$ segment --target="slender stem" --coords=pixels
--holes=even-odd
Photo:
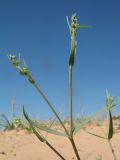
[[[114,160],[117,160],[113,147],[111,143],[110,139],[108,139],[108,142],[113,156]]]
[[[72,65],[70,65],[69,68],[69,79],[70,83],[69,81],[70,85],[70,139],[69,139],[72,145],[74,151],[77,158],[77,160],[80,160],[80,157],[77,150],[73,137],[73,117],[72,113],[73,115],[72,106]]]
[[[77,149],[73,138],[71,138],[70,141],[72,145],[74,151],[77,158],[77,160],[80,160],[80,155],[79,157],[78,150]]]
[[[52,111],[56,116],[60,123],[64,129],[73,147],[75,154],[77,158],[77,160],[80,160],[80,158],[76,147],[74,142],[73,137],[70,136],[69,133],[63,123],[54,109],[52,105],[48,99],[40,89],[37,84],[34,84],[35,87],[42,96],[49,106]]]
[[[62,160],[66,160],[65,159],[52,145],[46,140],[46,138],[41,135],[40,134],[35,128],[34,125],[33,125],[31,120],[26,113],[24,109],[24,106],[23,108],[23,113],[26,119],[29,123],[30,127],[35,135],[42,143],[45,143],[49,146],[47,147],[51,147],[49,148],[52,149]]]
[[[58,156],[63,160],[65,160],[65,158],[52,146],[47,140],[46,143]]]
[[[72,112],[73,114],[72,109],[72,65],[70,65],[69,68],[69,79],[70,83],[69,81],[70,85],[70,136],[72,139],[73,135],[73,117]]]
[[[69,133],[66,128],[62,121],[58,115],[54,108],[48,99],[38,86],[36,83],[34,85],[35,87],[41,95],[43,98],[47,103],[50,108],[55,115],[59,121],[64,130],[68,137],[69,137]]]
[[[31,128],[32,128],[33,132],[40,141],[42,141],[43,143],[46,143],[46,145],[48,145],[48,147],[50,147],[62,160],[65,160],[65,158],[46,139],[44,139],[44,137],[43,137],[38,133],[34,127],[34,126],[32,126],[30,121]],[[43,139],[41,140],[41,139]],[[42,140],[43,140],[43,141]]]

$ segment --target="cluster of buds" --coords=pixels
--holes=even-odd
[[[76,36],[77,29],[79,25],[77,22],[76,14],[74,14],[73,16],[72,14],[71,21],[71,25],[70,32],[71,36],[73,34]]]
[[[73,14],[71,17],[71,25],[69,22],[68,17],[66,17],[67,19],[68,26],[70,31],[71,41],[71,47],[69,61],[69,66],[73,66],[74,65],[74,61],[76,52],[77,41],[76,40],[76,34],[78,29],[88,29],[93,27],[89,26],[85,26],[79,25],[77,21],[76,14]]]
[[[23,59],[23,66],[20,65],[20,60],[17,60],[17,59],[15,55],[8,55],[8,58],[9,60],[18,71],[21,75],[26,76],[31,83],[34,84],[35,84],[35,82],[30,74],[30,72],[25,61]]]

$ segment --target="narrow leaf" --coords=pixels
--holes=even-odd
[[[69,29],[69,31],[71,27],[67,16],[66,17],[66,18]]]
[[[74,61],[76,52],[76,46],[75,46],[71,48],[69,60],[69,66],[73,66],[74,65]]]
[[[85,132],[92,135],[103,139],[108,139],[106,138],[101,136],[90,132],[85,130],[84,129]]]
[[[0,115],[6,122],[9,126],[10,124],[10,123],[8,119],[5,115],[1,114],[3,115]]]
[[[104,108],[99,111],[95,113],[91,116],[84,120],[83,121],[83,122],[76,126],[74,131],[74,135],[79,132],[79,130],[83,128],[96,116],[101,113],[105,112],[106,110],[106,108]]]
[[[40,129],[41,130],[55,135],[66,136],[66,135],[67,134],[63,133],[57,131],[44,126],[41,124],[37,122],[32,121],[28,116],[26,112],[24,111],[24,107],[23,109],[23,113],[25,117],[28,121],[30,123],[31,127],[34,127],[35,129],[35,127]]]
[[[90,26],[84,26],[78,25],[77,28],[84,29],[90,29],[94,27]]]
[[[33,132],[41,142],[46,142],[45,138],[38,133],[34,127],[31,120],[30,119],[24,109],[24,105],[23,107],[23,113],[25,117],[29,123],[31,128],[33,131]]]
[[[57,118],[56,116],[52,121],[48,127],[50,130],[56,120]],[[57,115],[59,116],[60,112],[59,111]],[[45,137],[47,138],[48,132],[47,133]]]
[[[75,128],[73,132],[74,135],[79,132],[79,130],[83,128],[87,125],[90,120],[89,118],[87,119],[82,122],[77,126]]]
[[[108,115],[109,113],[109,128],[108,135],[108,139],[111,139],[113,135],[113,123],[111,111],[109,111]]]
[[[116,106],[116,105],[113,98],[111,97],[107,89],[106,91],[106,98],[107,96],[106,101],[106,106],[108,114],[108,122],[109,120],[108,129],[108,139],[111,139],[113,135],[113,123],[111,109]]]
[[[54,130],[44,126],[41,124],[37,122],[32,121],[32,125],[33,123],[34,127],[39,128],[39,129],[47,132],[51,134],[62,136],[66,136],[64,137],[68,136],[64,133],[59,132],[56,130]]]

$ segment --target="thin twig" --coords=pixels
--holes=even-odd
[[[108,139],[108,142],[113,156],[114,160],[117,160],[113,147],[111,143],[110,139]]]
[[[48,146],[49,147],[63,160],[65,160],[65,158],[52,146],[45,138],[44,136],[43,138],[42,134],[41,136],[39,132],[38,134],[38,132],[33,125],[31,120],[26,113],[24,109],[24,106],[23,108],[23,113],[25,117],[29,123],[30,126],[33,132],[36,136],[42,143],[46,143]]]
[[[52,146],[47,140],[46,143],[58,156],[63,160],[65,160],[65,158]]]

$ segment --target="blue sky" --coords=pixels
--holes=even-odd
[[[59,1],[53,0],[49,1],[45,0],[10,0],[1,0],[0,3],[0,74],[1,72],[0,81],[0,113],[4,113],[11,117],[11,102],[13,97],[16,96],[16,111],[18,115],[22,112],[22,105],[24,104],[28,112],[33,116],[41,119],[50,117],[52,116],[51,111],[32,85],[28,83],[27,79],[19,75],[15,69],[8,61],[6,54],[17,54],[20,52],[28,64],[31,73],[43,91],[49,98],[58,112],[62,107],[62,117],[69,113],[69,87],[68,60],[70,48],[70,37],[68,27],[66,21],[66,15],[70,18],[72,14],[76,12],[79,24],[84,25],[89,25],[93,26],[93,29],[79,30],[77,36],[77,51],[74,68],[73,69],[73,98],[74,114],[76,115],[80,113],[82,105],[85,114],[89,115],[98,110],[105,105],[105,92],[106,87],[114,97],[120,96],[120,17],[120,0],[103,0],[99,1],[93,0],[63,0]],[[118,106],[115,112],[119,113],[120,110]]]

